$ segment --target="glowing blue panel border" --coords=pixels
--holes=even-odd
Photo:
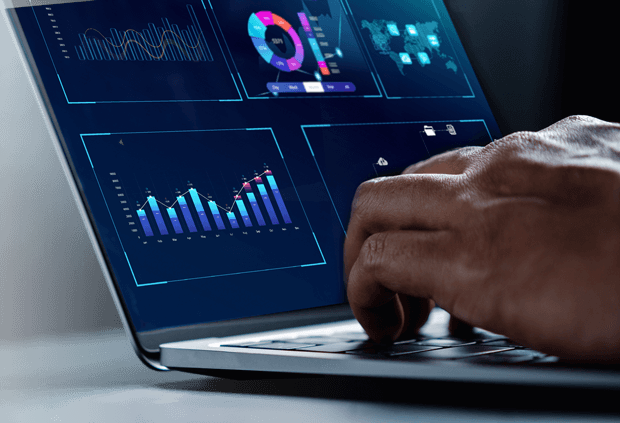
[[[214,37],[217,41],[221,51],[224,60],[229,70],[232,81],[239,96],[238,98],[228,99],[183,100],[140,100],[106,101],[71,101],[68,97],[52,55],[38,18],[35,12],[34,7],[38,5],[33,4],[32,0],[29,0],[30,6],[40,31],[51,61],[55,71],[65,98],[68,104],[110,104],[133,103],[171,103],[194,102],[227,102],[244,101],[230,66],[216,32],[212,21],[207,12],[204,2],[201,1],[205,13],[213,31]]]
[[[324,176],[317,161],[307,134],[306,132],[306,128],[324,128],[350,126],[369,126],[380,125],[425,124],[433,124],[440,123],[444,124],[455,123],[468,123],[481,122],[483,123],[491,142],[494,140],[484,119],[457,120],[427,121],[394,122],[361,123],[337,124],[302,125],[301,128],[310,151],[320,175],[333,207],[340,224],[345,235],[347,234],[343,221],[334,203],[333,198],[326,183]]]
[[[193,130],[159,131],[124,132],[108,133],[89,133],[80,134],[82,144],[89,159],[94,176],[99,188],[111,222],[113,226],[134,281],[137,287],[141,287],[148,286],[202,279],[206,279],[229,276],[273,271],[296,268],[300,268],[323,265],[327,264],[326,260],[316,236],[287,164],[285,160],[274,132],[270,126],[263,128],[216,129],[206,130]],[[121,135],[175,133],[226,132],[229,131],[270,131],[284,165],[301,207],[322,259],[321,262],[312,263],[274,268],[262,269],[242,272],[212,275],[190,278],[167,281],[161,281],[144,284],[138,283],[132,268],[131,263],[126,251],[111,213],[110,208],[105,196],[85,143],[85,137],[94,136],[114,136]]]
[[[385,94],[385,98],[392,100],[397,99],[435,98],[475,98],[475,94],[464,70],[462,71],[471,93],[470,95],[442,96],[390,96],[384,86],[367,46],[363,36],[361,33],[358,25],[351,8],[347,0],[341,0],[344,8],[344,2],[348,8],[349,13],[353,19],[355,28],[358,32],[358,34],[361,38],[363,44],[364,44],[368,58],[371,62],[380,84]],[[438,10],[434,0],[430,0],[437,14],[439,21],[443,27],[444,33],[449,34],[446,30],[445,25]],[[451,37],[447,36],[449,42],[461,69],[464,69],[453,43]]]

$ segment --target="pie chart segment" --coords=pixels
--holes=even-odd
[[[301,39],[290,23],[281,17],[269,11],[261,11],[251,15],[248,21],[248,32],[257,51],[265,61],[280,70],[286,72],[292,72],[300,69],[304,58],[304,51]],[[295,53],[294,57],[286,59],[275,54],[270,48],[265,38],[267,26],[277,26],[287,33],[293,42],[295,49]]]

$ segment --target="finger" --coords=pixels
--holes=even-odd
[[[347,293],[350,305],[357,319],[372,339],[379,342],[393,341],[406,331],[404,309],[401,300],[404,296],[423,299],[432,299],[440,303],[445,300],[447,289],[445,284],[447,274],[454,274],[457,278],[459,272],[452,268],[454,251],[459,251],[455,247],[452,235],[449,231],[397,231],[375,234],[367,239],[350,273]]]
[[[345,275],[348,275],[366,238],[375,233],[397,230],[408,230],[415,229],[430,230],[445,229],[451,227],[459,216],[462,216],[462,210],[457,193],[462,182],[461,177],[452,175],[426,175],[403,175],[392,177],[375,179],[364,183],[358,188],[353,203],[353,209],[344,246]]]
[[[435,305],[433,301],[429,299],[412,297],[404,294],[397,294],[403,310],[403,323],[401,332],[398,338],[402,340],[414,338],[418,333],[420,328],[426,323],[431,312]]]
[[[412,165],[405,169],[402,174],[419,174],[423,173],[432,174],[462,174],[472,162],[472,159],[481,152],[482,147],[471,147],[465,147],[454,150],[448,151]]]

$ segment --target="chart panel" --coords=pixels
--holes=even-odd
[[[324,183],[341,224],[342,230],[346,232],[352,202],[356,187],[366,181],[376,177],[397,175],[410,165],[452,148],[468,145],[485,145],[493,140],[484,120],[380,123],[329,125],[306,125],[301,128],[319,169]],[[342,139],[361,140],[354,148],[340,147]],[[378,142],[362,142],[370,139]]]
[[[213,2],[212,6],[218,23],[233,59],[244,89],[249,98],[350,97],[380,97],[381,93],[376,78],[363,54],[357,37],[349,21],[349,17],[340,0],[301,0],[297,2],[284,2],[273,0],[250,0],[242,2]]]
[[[215,36],[214,26],[201,1],[165,2],[108,0],[54,5],[32,9],[68,103],[101,103],[242,100],[221,45]]]
[[[392,7],[387,8],[383,3],[369,0],[348,1],[355,21],[369,50],[381,84],[388,98],[453,97],[474,97],[473,92],[442,19],[433,0],[417,0],[413,2],[394,3]]]
[[[253,130],[245,130],[94,134],[83,134],[82,138],[102,194],[138,286],[167,282],[224,276],[324,264],[324,258],[271,128]]]

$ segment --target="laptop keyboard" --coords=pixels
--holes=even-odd
[[[251,343],[220,345],[224,347],[251,348],[256,349],[298,351],[322,353],[348,354],[372,358],[412,361],[443,360],[456,360],[464,362],[480,364],[500,364],[535,363],[551,361],[555,358],[521,346],[502,336],[496,335],[475,335],[471,337],[461,337],[447,336],[434,338],[430,337],[424,337],[396,342],[392,344],[380,344],[370,341],[364,333],[341,333],[336,336],[315,336],[286,339],[275,339]]]

